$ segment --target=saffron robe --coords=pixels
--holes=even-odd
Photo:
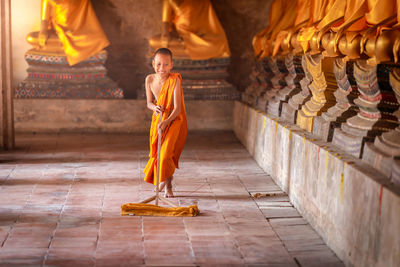
[[[161,140],[160,167],[160,178],[159,182],[162,182],[173,175],[175,168],[179,168],[178,162],[186,140],[187,134],[187,123],[185,110],[183,92],[181,98],[181,112],[165,129],[162,134]],[[158,129],[159,119],[159,113],[153,112],[150,134],[150,151],[149,156],[150,158],[144,170],[145,177],[144,180],[150,183],[156,184],[156,179],[153,178],[156,176],[157,160]],[[174,108],[174,89],[176,85],[181,86],[182,79],[180,74],[172,72],[164,83],[156,104],[164,106],[164,111],[162,116],[162,120],[168,119]]]

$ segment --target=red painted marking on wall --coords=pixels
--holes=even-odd
[[[383,187],[382,185],[380,189],[379,202],[379,216],[381,216],[381,211],[382,199],[383,191]]]

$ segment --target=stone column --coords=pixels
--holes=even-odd
[[[0,3],[0,11],[1,15],[0,26],[0,42],[1,50],[0,48],[1,58],[1,78],[0,111],[0,132],[1,136],[0,141],[0,146],[4,149],[13,149],[15,145],[13,114],[13,97],[12,72],[12,62],[11,39],[11,0],[2,0]]]

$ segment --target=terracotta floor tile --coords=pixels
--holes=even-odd
[[[154,186],[143,181],[143,171],[148,159],[148,136],[143,134],[116,135],[76,134],[16,135],[18,151],[0,151],[0,159],[9,160],[0,166],[0,240],[5,243],[0,249],[0,265],[43,266],[63,266],[255,266],[288,267],[296,266],[295,257],[302,266],[342,266],[342,263],[291,205],[287,196],[253,199],[252,195],[258,192],[275,192],[281,190],[268,175],[260,168],[231,132],[221,132],[207,133],[190,133],[181,158],[180,167],[174,174],[173,186],[176,198],[170,199],[181,206],[198,205],[201,213],[199,217],[154,217],[120,216],[120,206],[125,203],[137,203],[153,194]]]

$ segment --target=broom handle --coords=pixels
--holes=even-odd
[[[157,157],[157,161],[156,180],[156,192],[155,205],[159,206],[158,205],[159,195],[159,188],[160,170],[160,159],[161,141],[161,135],[162,135],[161,131],[158,127],[158,125],[157,124],[158,132],[158,140]],[[162,112],[160,112],[159,115],[159,123],[163,122],[162,121]]]

